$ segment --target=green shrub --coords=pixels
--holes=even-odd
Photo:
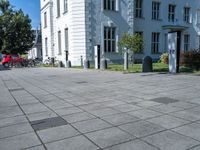
[[[200,50],[198,49],[194,50],[192,50],[187,52],[181,53],[181,57],[180,64],[193,69],[196,70],[200,70]]]
[[[169,58],[169,54],[167,53],[163,53],[160,57],[159,63],[160,62],[166,64],[168,64]]]

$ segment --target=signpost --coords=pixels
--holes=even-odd
[[[95,69],[100,69],[100,45],[98,45],[94,47],[94,52],[95,50],[94,54],[95,58]]]
[[[177,69],[178,71],[177,66],[177,37],[178,39],[177,34],[177,32],[171,32],[173,33],[168,33],[168,44],[169,60],[169,72],[172,73],[177,73]]]

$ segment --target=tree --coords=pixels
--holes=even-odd
[[[143,47],[143,39],[141,35],[137,34],[129,35],[131,34],[125,33],[124,33],[118,44],[119,44],[119,47],[121,51],[124,51],[125,48],[129,50],[134,53],[138,53],[142,51]]]
[[[2,14],[6,14],[4,13],[10,10],[12,10],[13,7],[11,6],[9,1],[7,0],[0,0],[0,11]]]
[[[28,15],[25,15],[22,10],[20,10],[14,11],[13,8],[8,1],[4,0],[0,0],[0,46],[0,51],[4,53],[11,53],[15,54],[18,53],[22,54],[29,50],[32,47],[34,38],[33,31],[32,33],[31,21]]]
[[[137,34],[129,35],[131,34],[125,33],[124,33],[118,44],[119,44],[119,48],[123,53],[124,51],[124,70],[127,70],[128,68],[128,53],[132,53],[132,56],[130,57],[134,58],[134,54],[137,53],[141,52],[143,49],[143,39],[141,35]],[[134,60],[132,60],[133,62],[134,64]]]

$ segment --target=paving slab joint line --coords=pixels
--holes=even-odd
[[[18,106],[25,116],[31,126],[31,124],[29,118],[27,117],[25,113],[21,107],[18,102],[13,95],[11,91],[10,94],[13,98],[17,104]],[[34,132],[36,135],[38,139],[42,144],[44,146],[45,150],[47,150],[47,149],[43,142],[39,136],[34,129]],[[4,81],[4,86],[8,88],[6,84],[5,83]]]
[[[200,147],[200,143],[199,145],[196,145],[186,150],[191,150],[197,147]]]
[[[192,139],[200,143],[200,140],[195,139],[192,137],[179,133],[173,130],[169,129],[169,131],[171,131],[182,136]]]
[[[26,91],[38,100],[39,100],[41,104],[42,104],[51,110],[55,113],[60,117],[63,117],[58,114],[53,110],[47,106],[36,97],[29,92],[30,91],[24,90]],[[95,145],[99,148],[101,147],[99,146],[88,138],[88,137],[83,134],[84,137],[86,138]],[[46,146],[45,145],[40,138],[36,131],[34,130],[36,134],[39,138],[39,139],[45,148],[47,150]],[[73,128],[79,132],[81,131],[77,130],[74,126],[72,126]],[[57,97],[57,96],[53,94],[53,95]],[[29,122],[30,124],[30,119]],[[77,107],[76,105],[75,107]],[[15,101],[16,101],[16,100],[15,99]],[[72,103],[72,105],[73,105],[73,104]],[[79,108],[79,107],[78,106],[78,108]],[[100,148],[100,150],[101,150],[101,149]]]

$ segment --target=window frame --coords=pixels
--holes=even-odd
[[[58,55],[61,55],[62,53],[62,44],[61,40],[62,38],[61,31],[58,31]]]
[[[152,1],[152,20],[160,20],[160,5],[161,3],[156,1]]]
[[[56,1],[57,9],[57,18],[59,18],[61,14],[60,11],[60,0],[58,0]]]
[[[48,27],[47,26],[47,12],[44,12],[44,28]]]
[[[104,43],[103,41],[104,45],[103,43],[104,51],[106,53],[115,53],[117,48],[116,47],[116,40],[117,42],[116,35],[116,27],[114,27],[104,26],[104,34],[103,38],[104,37],[103,39]]]
[[[190,48],[190,34],[184,34],[184,52],[188,52]]]
[[[188,7],[184,7],[184,14],[183,18],[184,22],[189,23],[190,23],[190,9],[192,8]]]
[[[63,0],[64,5],[63,3],[64,9],[64,13],[67,13],[68,11],[68,0]]]
[[[69,51],[69,29],[67,28],[65,28],[65,51]]]
[[[117,0],[103,0],[103,10],[106,11],[117,11]]]
[[[152,32],[151,41],[151,53],[154,54],[159,54],[160,42],[160,32]]]
[[[48,38],[46,36],[45,41],[45,53],[47,57],[48,55]]]
[[[135,18],[143,18],[143,0],[136,0],[135,5]]]
[[[197,12],[197,25],[200,25],[200,9],[198,9]]]
[[[175,22],[176,14],[176,5],[173,4],[169,4],[168,7],[168,22]]]

